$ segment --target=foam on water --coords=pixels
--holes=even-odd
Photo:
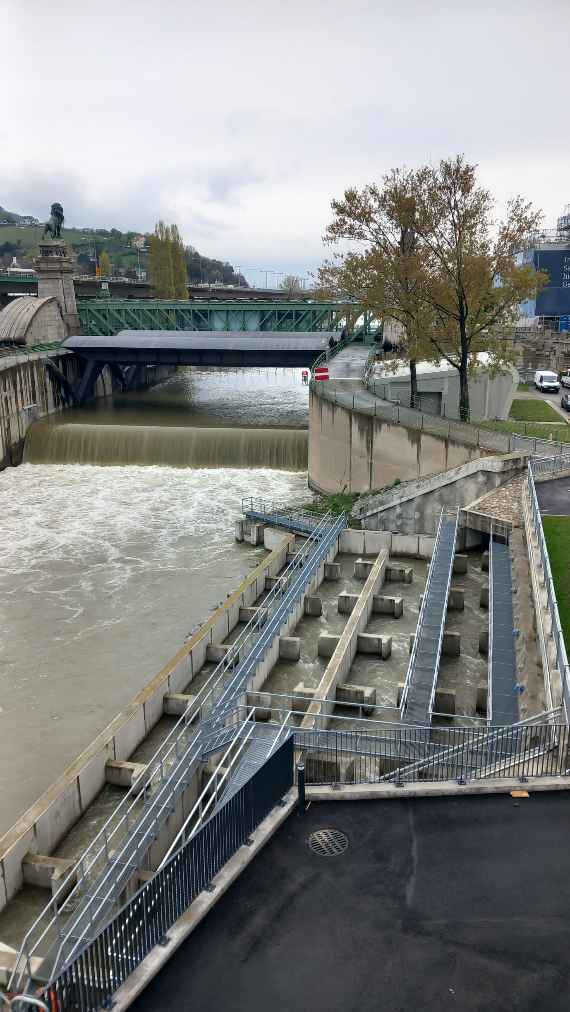
[[[4,632],[0,646],[0,832],[4,831],[179,648],[190,630],[208,615],[259,559],[262,551],[233,541],[233,521],[239,512],[242,494],[286,499],[306,492],[306,474],[264,469],[177,469],[161,467],[112,467],[26,464],[0,473],[0,621]]]

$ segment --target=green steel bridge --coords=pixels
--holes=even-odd
[[[325,331],[340,331],[354,320],[358,307],[352,305],[348,314],[346,303],[333,302],[251,301],[242,299],[231,301],[175,301],[142,299],[79,299],[77,303],[82,333],[91,336],[112,336],[124,330],[154,330],[241,331],[303,333]],[[362,311],[358,318],[357,330],[365,336],[372,336],[379,328],[368,311]]]

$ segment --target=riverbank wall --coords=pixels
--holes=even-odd
[[[338,389],[325,383],[317,383],[311,388],[309,413],[308,481],[311,488],[320,494],[349,493],[365,493],[385,488],[396,481],[416,480],[440,473],[490,455],[519,452],[549,456],[564,454],[566,444],[514,435],[448,419],[391,403],[373,395],[360,383]]]
[[[12,900],[24,884],[24,860],[27,855],[50,855],[70,830],[85,814],[107,782],[115,782],[115,766],[128,760],[165,714],[171,713],[170,701],[181,700],[180,694],[200,672],[206,661],[209,646],[218,646],[233,631],[240,619],[240,609],[251,607],[265,590],[266,578],[276,578],[285,565],[294,537],[281,531],[275,545],[268,554],[177,653],[77,758],[42,796],[17,821],[11,829],[0,838],[0,912]],[[197,785],[193,785],[192,799]]]
[[[21,464],[27,430],[35,420],[62,410],[67,405],[56,379],[46,367],[48,358],[71,385],[78,383],[81,377],[83,367],[81,361],[73,352],[63,351],[53,352],[38,352],[25,355],[17,354],[0,359],[0,470]],[[94,397],[108,397],[115,388],[113,379],[109,370],[105,367],[95,384]],[[149,377],[142,385],[152,385],[172,372],[172,366],[163,366],[148,371]]]

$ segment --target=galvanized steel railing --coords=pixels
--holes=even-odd
[[[487,719],[490,724],[492,720],[493,696],[493,649],[494,627],[493,602],[493,524],[491,524],[489,539],[489,559],[488,602],[488,663],[487,667],[488,671],[487,696]]]
[[[304,546],[295,554],[289,568],[293,571],[291,578],[286,580],[280,579],[275,588],[282,597],[280,609],[270,616],[250,654],[237,669],[217,701],[215,716],[218,721],[224,721],[225,708],[233,706],[235,698],[248,688],[258,665],[296,606],[306,587],[317,572],[332,547],[348,523],[344,513],[335,519],[328,513],[314,530]],[[318,549],[313,551],[312,544],[318,539]],[[295,576],[295,568],[299,572]]]
[[[273,526],[285,527],[295,533],[304,534],[311,533],[319,523],[322,518],[322,512],[312,511],[310,505],[304,504],[296,506],[289,503],[272,501],[253,497],[242,498],[242,511],[247,520]]]
[[[570,671],[566,646],[562,629],[551,568],[536,491],[534,477],[535,461],[528,464],[527,486],[531,509],[531,518],[536,535],[542,563],[545,586],[547,594],[547,605],[551,622],[551,634],[554,642],[556,658],[556,666],[560,674],[563,699],[567,721],[570,721]]]
[[[50,982],[44,994],[50,1008],[63,1012],[96,1012],[103,1007],[110,1007],[115,992],[157,944],[167,939],[167,932],[201,892],[209,886],[216,875],[238,849],[249,842],[249,838],[262,821],[284,796],[293,785],[293,740],[283,743],[259,771],[217,811],[185,845],[170,857],[169,862],[155,874],[73,960],[67,963]]]
[[[325,514],[292,560],[279,575],[279,580],[266,596],[262,607],[245,627],[150,761],[142,779],[134,784],[28,931],[22,943],[10,982],[11,991],[22,987],[32,958],[46,942],[58,944],[55,966],[63,956],[69,934],[73,934],[71,951],[76,951],[85,932],[78,926],[85,918],[90,928],[114,904],[133,861],[141,860],[151,841],[154,829],[201,761],[202,751],[200,731],[193,726],[197,718],[203,719],[215,711],[221,722],[233,695],[246,685],[282,624],[346,524],[345,515],[335,519],[329,514]],[[66,915],[70,910],[73,914],[66,923]]]
[[[411,723],[423,723],[430,718],[433,711],[436,684],[442,646],[457,534],[458,512],[442,510],[438,526],[434,548],[428,572],[400,705],[402,714],[407,716],[410,706],[410,692],[424,694],[429,687],[429,694],[422,709],[421,719],[412,717]],[[445,586],[440,587],[436,582],[444,578]],[[429,628],[429,621],[434,620],[435,630]],[[434,651],[433,636],[437,638]]]
[[[456,780],[463,782],[493,778],[505,779],[567,776],[570,768],[570,733],[567,724],[553,722],[560,719],[560,711],[550,714],[541,714],[531,722],[498,728],[485,733],[475,728],[445,728],[401,726],[385,729],[378,735],[353,730],[345,731],[331,730],[318,732],[296,729],[294,735],[296,747],[304,752],[306,784],[325,784],[437,782]]]
[[[502,726],[516,723],[519,717],[516,650],[515,645],[516,632],[514,628],[512,575],[510,554],[507,542],[499,541],[495,542],[495,525],[493,525],[489,542],[489,620],[488,677],[489,719],[492,724]]]

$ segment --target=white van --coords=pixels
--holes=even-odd
[[[534,384],[537,389],[543,392],[559,392],[559,384],[558,375],[552,371],[542,370],[535,371]]]

